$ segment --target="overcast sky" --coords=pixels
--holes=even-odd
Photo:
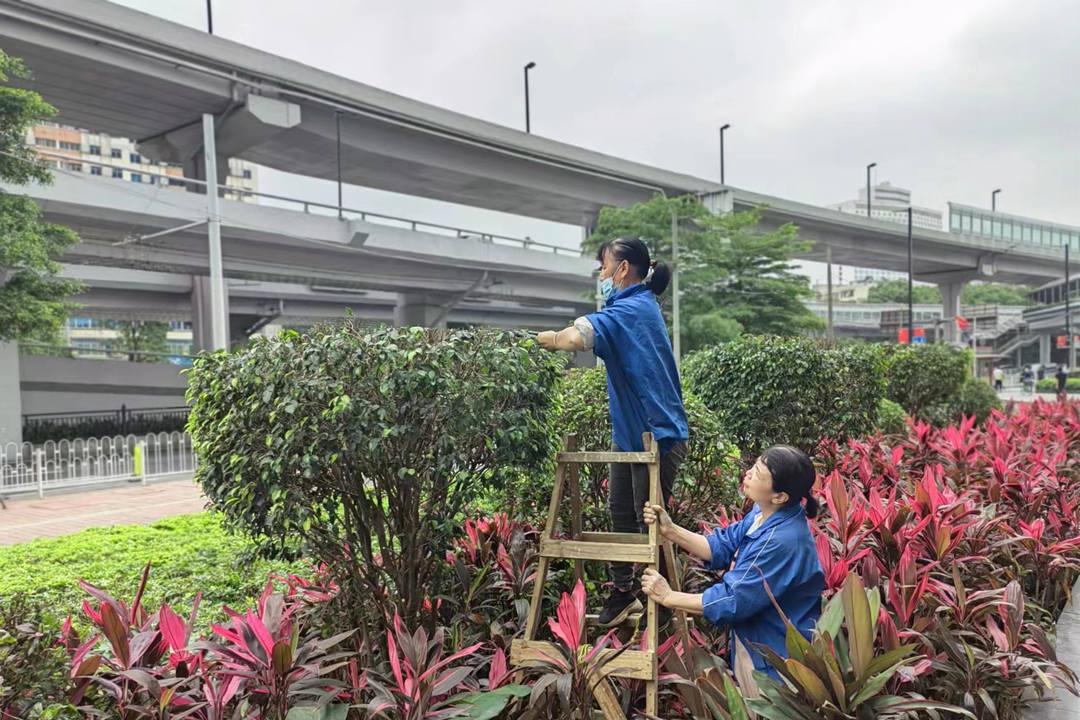
[[[532,130],[537,134],[625,158],[707,178],[719,179],[718,126],[728,122],[726,169],[729,184],[818,205],[852,199],[865,180],[866,163],[878,162],[876,179],[912,189],[914,204],[944,210],[947,200],[988,207],[991,190],[1002,187],[997,206],[1004,211],[1080,226],[1080,3],[1068,0],[943,0],[876,3],[830,0],[698,1],[594,0],[500,1],[214,0],[214,29],[218,35],[391,91],[511,127],[523,127],[522,65],[531,59]],[[484,228],[571,242],[580,238],[579,230],[357,189],[347,194],[347,204],[440,221],[485,223]],[[123,4],[204,29],[204,0],[123,0]],[[332,186],[264,171],[259,184],[270,193],[289,189],[333,198]]]

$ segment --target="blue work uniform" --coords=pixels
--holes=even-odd
[[[778,604],[793,625],[808,639],[821,613],[824,577],[802,505],[796,505],[776,511],[751,533],[750,528],[761,512],[757,506],[740,522],[706,535],[712,555],[709,567],[713,571],[727,570],[734,559],[735,564],[720,581],[706,590],[702,598],[704,617],[715,625],[728,627],[749,651],[755,669],[778,679],[778,675],[754,646],[765,645],[786,659],[786,625],[772,603],[764,587],[766,581]],[[729,649],[736,645],[729,641]]]
[[[619,291],[612,296],[601,310],[584,317],[593,330],[593,350],[605,363],[614,446],[623,452],[643,451],[642,433],[652,432],[662,452],[667,452],[675,443],[688,440],[688,429],[677,368],[664,320],[654,294],[648,287],[639,283]]]

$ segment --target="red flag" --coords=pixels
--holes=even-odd
[[[908,328],[904,327],[898,328],[898,344],[909,344],[910,342]]]
[[[962,331],[969,329],[969,322],[962,316],[956,314],[955,319],[958,328]]]

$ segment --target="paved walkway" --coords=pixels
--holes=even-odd
[[[1080,669],[1080,596],[1080,579],[1073,588],[1072,599],[1066,606],[1058,620],[1056,631],[1056,649],[1059,659],[1075,671]],[[1025,720],[1080,720],[1080,698],[1062,690],[1058,690],[1054,701],[1037,704],[1024,715]]]
[[[0,545],[15,544],[39,538],[57,537],[88,528],[128,524],[145,524],[171,516],[203,511],[205,500],[189,476],[150,484],[123,484],[77,492],[48,494],[43,499],[36,496],[16,496],[6,500],[7,510],[0,509]]]

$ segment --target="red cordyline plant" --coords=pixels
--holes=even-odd
[[[1080,570],[1080,427],[1075,406],[1038,403],[1015,408],[1011,414],[996,413],[980,428],[971,419],[941,431],[916,422],[905,440],[893,446],[879,437],[822,446],[819,458],[829,472],[821,484],[828,512],[816,522],[816,542],[830,594],[838,590],[847,572],[857,568],[868,587],[878,587],[883,595],[878,641],[885,651],[913,642],[924,656],[890,681],[893,686],[955,704],[983,717],[1016,718],[1030,696],[1043,694],[1053,682],[1072,690],[1076,678],[1057,660],[1040,624],[1053,622]]]
[[[351,652],[330,652],[355,632],[347,631],[325,639],[315,637],[301,638],[299,626],[291,618],[298,606],[294,603],[287,603],[284,594],[275,592],[272,583],[268,582],[258,601],[256,609],[241,613],[225,608],[232,621],[225,625],[214,625],[212,629],[221,642],[204,642],[197,645],[220,662],[219,674],[226,678],[238,678],[247,703],[256,717],[272,720],[284,720],[291,707],[306,704],[327,704],[346,687],[343,681],[329,676],[332,672],[347,665]]]
[[[203,704],[197,700],[191,690],[197,679],[190,674],[199,667],[201,659],[186,652],[187,628],[167,605],[163,607],[164,621],[161,612],[150,614],[142,602],[150,571],[149,563],[144,568],[135,596],[130,606],[92,585],[81,581],[80,586],[98,602],[96,607],[87,600],[83,604],[84,615],[99,632],[74,650],[71,663],[71,677],[74,684],[71,702],[79,706],[92,686],[99,688],[114,708],[113,716],[126,720],[149,718],[180,720],[200,711]],[[91,717],[100,714],[96,708],[85,704],[81,709]],[[103,636],[106,642],[107,652],[95,652]],[[70,621],[65,624],[65,632],[72,633]],[[192,623],[198,607],[197,598],[192,613]],[[168,664],[163,667],[162,662],[167,656]],[[165,671],[171,665],[173,672]]]
[[[387,632],[387,657],[391,672],[389,676],[368,675],[367,682],[375,696],[365,707],[372,717],[384,717],[396,720],[438,720],[462,714],[461,706],[455,705],[454,693],[468,688],[466,683],[475,672],[475,667],[455,665],[481,648],[483,643],[476,643],[444,657],[444,633],[440,627],[430,637],[422,627],[411,633],[407,632],[399,615],[395,614],[391,628]]]
[[[583,720],[591,716],[595,687],[612,670],[618,667],[618,658],[627,646],[620,645],[613,629],[605,635],[594,645],[588,645],[585,633],[586,594],[584,586],[579,579],[571,593],[563,593],[558,604],[555,618],[549,618],[549,628],[555,641],[556,654],[542,656],[535,667],[529,671],[534,680],[530,697],[530,717],[561,718],[568,720]]]

